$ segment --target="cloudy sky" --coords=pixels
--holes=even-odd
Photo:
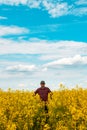
[[[15,89],[24,89],[33,90],[40,86],[39,85],[40,80],[45,80],[48,86],[53,90],[58,89],[58,84],[62,82],[64,84],[69,88],[73,87],[77,84],[86,88],[87,86],[87,0],[0,0],[0,87],[5,90],[9,87]]]

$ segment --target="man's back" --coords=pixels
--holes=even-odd
[[[51,91],[48,87],[42,86],[35,91],[35,96],[37,93],[40,97],[42,101],[48,101],[48,95]],[[43,83],[45,82],[41,82],[41,86],[42,84]]]

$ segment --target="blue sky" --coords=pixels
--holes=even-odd
[[[3,0],[5,1],[0,0],[0,87],[6,90],[9,86],[13,89],[25,89],[32,90],[36,89],[39,85],[40,80],[46,80],[48,86],[53,90],[58,89],[58,84],[62,82],[64,84],[68,87],[71,88],[78,84],[85,88],[87,85],[87,1],[85,0],[69,0],[71,1],[65,0],[25,0]]]

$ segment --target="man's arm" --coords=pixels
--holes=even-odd
[[[38,88],[35,92],[34,90],[34,94],[35,96],[38,92]]]
[[[50,93],[50,97],[52,100],[52,95],[53,95],[52,91],[48,88],[48,93]]]

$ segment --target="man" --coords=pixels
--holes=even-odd
[[[46,103],[48,100],[48,94],[50,93],[52,97],[52,93],[51,90],[47,87],[45,85],[45,81],[41,81],[40,84],[41,87],[37,89],[34,93],[36,94],[34,95],[38,94],[39,95],[41,100],[45,102],[45,112],[48,113],[48,109]]]

